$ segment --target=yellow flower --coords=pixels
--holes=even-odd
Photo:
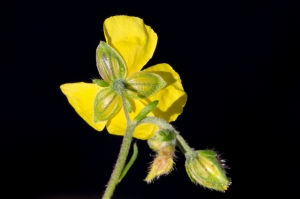
[[[107,45],[108,44],[118,52],[123,59],[127,68],[127,78],[129,78],[141,70],[143,67],[153,55],[157,42],[157,35],[149,26],[145,25],[142,19],[136,17],[122,16],[114,16],[105,20],[104,25],[104,31]],[[163,63],[148,68],[144,70],[161,76],[167,84],[163,89],[151,96],[140,100],[134,99],[130,99],[130,103],[133,111],[129,114],[132,120],[146,105],[155,100],[159,100],[157,107],[148,115],[162,118],[169,122],[174,121],[181,114],[187,99],[187,96],[183,89],[179,75],[167,64]],[[69,83],[61,85],[61,90],[67,97],[69,102],[80,116],[91,126],[98,131],[102,131],[106,125],[109,134],[120,135],[124,135],[126,124],[123,108],[112,118],[106,121],[94,122],[94,101],[97,94],[104,88],[94,83],[86,83],[80,82],[78,83]],[[151,138],[157,130],[157,126],[150,124],[141,124],[135,130],[133,136],[139,139],[145,140]]]

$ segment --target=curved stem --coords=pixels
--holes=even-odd
[[[176,136],[177,143],[178,141],[180,145],[179,149],[180,148],[181,150],[184,149],[184,151],[181,151],[185,154],[190,153],[194,153],[194,150],[190,147],[189,146],[183,138],[183,137],[178,134]]]
[[[167,131],[173,132],[177,134],[178,134],[178,133],[171,124],[170,124],[164,120],[160,118],[155,117],[151,116],[153,117],[147,116],[149,117],[146,117],[138,122],[137,125],[144,123],[147,123],[154,124]]]
[[[120,88],[122,99],[122,103],[124,112],[126,119],[127,124],[121,147],[117,161],[105,191],[103,196],[102,199],[110,199],[114,192],[115,188],[118,183],[124,167],[129,151],[131,143],[134,130],[136,126],[136,122],[130,120],[128,109],[126,102],[124,90],[124,88]]]
[[[178,147],[184,155],[186,153],[186,151],[182,146],[180,142],[176,139],[176,146],[178,146]]]

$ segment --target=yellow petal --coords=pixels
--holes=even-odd
[[[175,71],[173,69],[170,65],[163,63],[164,64],[159,64],[148,68],[142,71],[146,71],[158,74],[168,83],[164,88],[154,95],[145,99],[141,100],[145,105],[155,100],[159,100],[157,107],[153,111],[154,115],[158,117],[162,118],[168,122],[175,121],[182,112],[187,100],[187,95],[184,90],[181,81],[179,74]]]
[[[100,122],[96,123],[92,122],[94,121],[94,99],[96,95],[102,88],[99,86],[95,84],[85,83],[82,82],[78,83],[70,83],[61,85],[60,87],[62,91],[66,96],[69,102],[73,107],[78,114],[91,126],[95,129],[99,131],[102,131],[107,121]]]
[[[117,115],[108,121],[106,125],[107,129],[110,134],[119,135],[124,135],[126,128],[126,120],[125,118],[123,108]],[[140,124],[135,130],[133,134],[133,137],[143,140],[146,140],[152,137],[153,137],[154,133],[158,130],[158,126],[151,124]],[[133,110],[130,114],[130,118],[133,119],[145,106],[140,101],[136,100],[130,100],[131,105]],[[149,112],[148,116],[153,116],[153,114]]]
[[[104,25],[104,32],[107,43],[111,46],[116,50],[117,50],[124,60],[126,64],[128,71],[128,76],[140,70],[148,61],[152,56],[156,47],[157,41],[157,36],[155,32],[149,26],[145,25],[142,19],[136,17],[122,16],[115,16],[109,18],[105,20]]]
[[[143,140],[147,140],[154,136],[155,132],[157,132],[159,128],[155,125],[151,124],[142,124],[140,125],[136,128],[134,132],[133,137]]]

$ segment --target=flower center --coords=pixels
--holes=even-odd
[[[123,79],[116,79],[118,80],[114,80],[112,85],[112,89],[118,94],[121,95],[123,89],[124,91],[125,87],[125,81],[124,83]]]

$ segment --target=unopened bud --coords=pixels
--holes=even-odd
[[[156,157],[152,163],[150,169],[150,170],[145,180],[148,183],[152,182],[153,180],[158,178],[162,175],[166,175],[170,173],[172,170],[174,162],[173,159],[174,157],[175,147],[170,145],[165,147],[164,147],[160,150],[157,153]]]
[[[194,183],[199,184],[205,187],[224,192],[224,191],[228,189],[228,187],[231,183],[227,176],[222,164],[218,161],[218,156],[214,151],[210,150],[200,150],[198,151],[194,151],[196,152],[190,154],[186,154],[186,161],[185,165],[187,173],[189,177]]]
[[[166,175],[170,173],[172,170],[174,162],[175,150],[176,141],[175,134],[172,132],[168,132],[160,130],[150,139],[148,140],[148,144],[152,150],[156,151],[156,156],[151,165],[150,170],[145,180],[148,183],[152,182],[153,180],[158,178],[162,175]]]

